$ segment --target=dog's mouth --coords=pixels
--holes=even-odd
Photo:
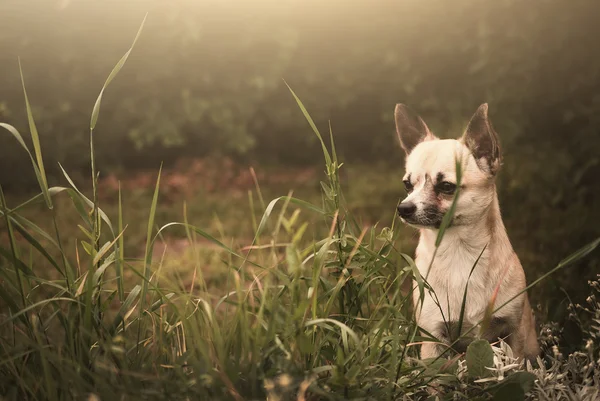
[[[439,221],[433,222],[420,220],[412,219],[401,218],[402,221],[406,224],[412,226],[416,228],[430,228],[439,229],[441,225],[441,221]]]
[[[407,216],[403,217],[399,215],[400,218],[404,223],[417,228],[432,228],[439,229],[441,225],[445,212],[433,207],[427,207],[420,210],[417,210],[413,216]]]

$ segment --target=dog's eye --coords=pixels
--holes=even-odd
[[[454,193],[456,189],[456,185],[450,182],[444,181],[436,185],[436,190],[439,192],[450,195]]]
[[[404,180],[403,183],[407,192],[411,192],[413,190],[413,186],[411,182],[408,180]]]

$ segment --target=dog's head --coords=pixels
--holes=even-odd
[[[422,228],[439,228],[444,215],[451,206],[457,189],[456,160],[460,163],[462,174],[459,196],[451,226],[468,225],[480,220],[495,198],[495,188],[494,179],[501,163],[501,155],[498,137],[487,116],[488,104],[482,104],[472,117],[462,137],[458,140],[453,139],[439,140],[429,129],[423,120],[404,105],[398,104],[395,110],[395,122],[401,145],[407,154],[405,174],[403,179],[408,195],[398,206],[398,214],[405,223]]]

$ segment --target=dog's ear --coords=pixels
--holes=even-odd
[[[462,138],[463,143],[467,146],[473,155],[479,168],[483,171],[493,175],[497,173],[501,164],[501,152],[498,134],[494,130],[488,117],[488,103],[483,103],[477,110],[471,119],[465,132]]]
[[[421,141],[437,139],[429,130],[424,121],[414,112],[405,105],[403,104],[397,104],[394,112],[397,133],[402,147],[408,155]]]

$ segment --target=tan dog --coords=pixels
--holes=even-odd
[[[402,104],[397,104],[395,111],[396,128],[401,144],[407,155],[404,182],[408,195],[397,208],[403,222],[419,229],[420,235],[415,261],[420,273],[436,293],[426,292],[421,305],[418,288],[413,293],[418,325],[443,343],[425,343],[421,348],[421,358],[436,357],[461,334],[483,319],[488,305],[498,287],[494,310],[524,289],[526,285],[524,272],[519,260],[511,245],[501,218],[495,183],[495,177],[502,162],[498,137],[488,119],[487,104],[481,105],[472,118],[461,140],[440,140],[431,133],[424,121]],[[533,313],[525,292],[494,314],[483,334],[478,326],[468,336],[479,336],[493,342],[502,337],[512,348],[515,356],[535,358],[539,352]],[[450,208],[457,188],[456,159],[462,162],[462,178],[454,216],[436,252],[435,241],[444,215]],[[465,286],[469,282],[462,327],[458,328]],[[464,352],[468,341],[460,340],[453,348],[459,352]],[[470,277],[471,269],[482,254]]]

